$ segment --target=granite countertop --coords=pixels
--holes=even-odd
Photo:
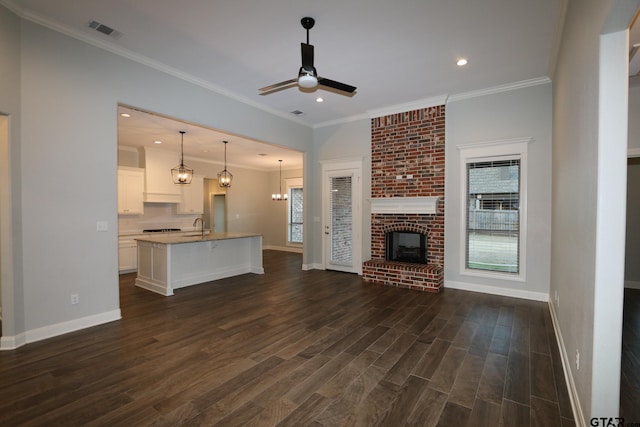
[[[250,237],[257,237],[262,235],[258,233],[224,232],[226,233],[206,233],[203,238],[200,232],[193,232],[189,235],[179,235],[168,233],[164,233],[160,236],[145,236],[136,238],[136,240],[154,243],[167,244],[180,244],[208,241],[223,240],[236,239]]]
[[[184,236],[186,233],[190,234],[195,233],[200,233],[200,229],[191,228],[193,229],[185,229],[178,231],[173,231],[151,232],[146,232],[142,230],[131,230],[123,231],[118,233],[118,237],[125,237],[148,236],[171,236],[169,235],[178,236]],[[205,233],[209,233],[210,231],[209,229],[205,229]]]

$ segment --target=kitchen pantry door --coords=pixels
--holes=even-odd
[[[342,161],[322,162],[323,178],[323,265],[325,269],[362,274],[361,207],[362,185],[361,181],[362,169],[362,160]]]

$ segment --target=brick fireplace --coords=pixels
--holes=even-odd
[[[370,282],[425,291],[438,292],[443,284],[444,245],[445,105],[432,107],[375,118],[371,122],[372,181],[371,188],[372,217],[371,222],[371,260],[363,262],[363,278]],[[427,259],[427,264],[387,260],[386,234],[393,231],[402,231],[425,234]]]

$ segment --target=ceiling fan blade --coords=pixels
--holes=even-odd
[[[297,79],[292,79],[285,81],[268,86],[258,89],[262,92],[265,92],[273,90],[292,83],[297,83]]]
[[[351,94],[355,92],[357,88],[356,87],[339,82],[322,77],[318,77],[318,85],[324,86],[341,91],[346,92]]]
[[[302,67],[309,71],[314,70],[314,46],[306,43],[301,43],[301,47]]]
[[[260,93],[261,96],[272,94],[280,91],[288,89],[293,87],[297,87],[297,80],[292,80],[290,83],[283,85],[271,88],[272,89],[265,90],[261,92]]]

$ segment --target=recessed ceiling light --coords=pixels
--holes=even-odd
[[[316,102],[320,103],[324,101],[325,100],[321,97],[317,97],[319,98],[316,98]]]
[[[155,140],[154,143],[156,144],[160,144],[163,142],[159,140]]]
[[[131,116],[130,114],[126,113],[121,113],[120,116],[126,118],[130,118]]]
[[[468,60],[464,58],[459,58],[461,59],[458,59],[456,64],[459,66],[463,66],[467,64],[468,62]]]

